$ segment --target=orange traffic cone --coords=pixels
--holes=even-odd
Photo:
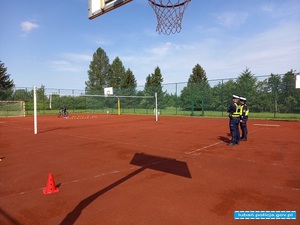
[[[45,189],[43,189],[43,193],[45,194],[49,194],[58,192],[59,190],[56,186],[54,180],[53,174],[51,173],[49,173],[47,184]]]

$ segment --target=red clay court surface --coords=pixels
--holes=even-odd
[[[237,146],[227,147],[229,137],[228,119],[216,119],[189,117],[161,117],[156,123],[154,116],[104,115],[73,115],[68,119],[58,118],[54,116],[38,116],[38,135],[33,135],[33,118],[0,118],[0,156],[2,160],[0,164],[0,224],[53,225],[166,225],[271,224],[299,224],[300,198],[300,122],[249,120],[249,140]],[[234,220],[234,211],[247,211],[256,210],[296,211],[298,215],[296,220]],[[55,183],[60,192],[49,194],[43,194],[48,180],[48,173],[53,173]]]

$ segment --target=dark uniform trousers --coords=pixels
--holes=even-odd
[[[244,116],[241,123],[240,124],[241,129],[242,133],[242,134],[241,138],[243,139],[247,139],[248,132],[247,125],[248,116]]]
[[[229,122],[230,130],[232,138],[231,143],[232,143],[236,144],[240,142],[240,137],[239,126],[240,118],[238,117],[231,117]]]

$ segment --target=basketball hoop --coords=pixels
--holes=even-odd
[[[148,0],[149,3],[153,9],[155,11],[158,23],[157,26],[156,31],[158,31],[160,35],[162,33],[168,35],[172,33],[172,34],[179,33],[181,30],[181,25],[184,12],[188,5],[191,0]],[[173,1],[174,3],[171,2]]]

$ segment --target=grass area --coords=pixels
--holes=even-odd
[[[0,117],[13,117],[24,116],[24,115],[21,111],[17,111],[5,110],[4,111],[0,110]]]
[[[190,111],[173,108],[170,107],[165,109],[159,110],[159,114],[163,116],[192,116],[207,117],[226,118],[228,115],[228,113],[219,111],[194,111],[193,113]],[[292,113],[276,113],[276,114],[269,112],[259,112],[261,113],[253,112],[249,112],[249,118],[262,119],[290,120],[300,120],[300,114]],[[69,109],[68,111],[70,115],[75,114],[81,113],[110,114],[118,114],[118,110],[115,108],[105,108],[101,109],[97,109],[75,110]],[[143,109],[137,108],[133,109],[129,109],[121,108],[121,114],[133,114],[150,115],[154,115],[154,109]],[[42,109],[37,111],[39,115],[54,115],[58,114],[58,110],[46,110]],[[0,116],[4,117],[9,116],[17,116],[5,113],[0,113]],[[26,111],[26,115],[29,116],[33,115],[33,111]]]
[[[300,120],[300,114],[292,113],[274,113],[276,114],[269,112],[250,112],[249,114],[249,118],[262,119],[269,119],[288,120]],[[205,112],[199,111],[194,111],[193,116],[215,117],[228,117],[228,113],[224,111],[225,112],[217,111],[203,111]],[[191,116],[192,112],[190,111],[185,111],[177,109],[178,110],[172,109],[164,109],[161,111],[161,115],[174,115]]]

